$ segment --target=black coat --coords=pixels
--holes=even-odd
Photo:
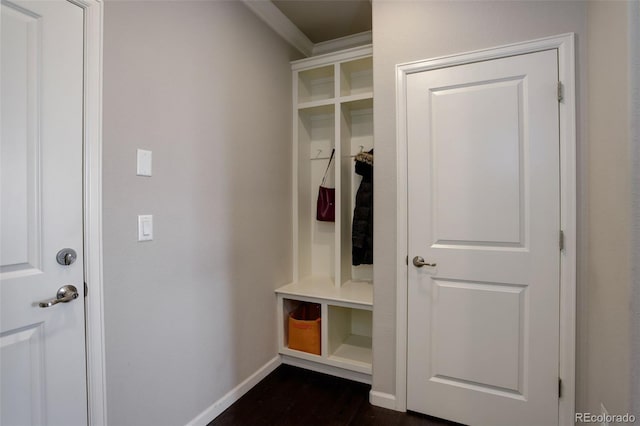
[[[358,154],[355,160],[355,172],[363,177],[356,195],[355,206],[353,218],[352,233],[352,265],[373,264],[373,148],[371,151]]]

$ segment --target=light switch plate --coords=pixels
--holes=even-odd
[[[153,215],[138,215],[138,241],[149,241],[153,240]]]
[[[152,176],[152,151],[147,150],[137,149],[137,175],[140,176],[148,176],[148,177]]]

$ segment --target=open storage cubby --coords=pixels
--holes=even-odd
[[[373,276],[373,265],[364,265],[352,266],[351,257],[352,244],[351,231],[356,194],[362,178],[354,172],[354,158],[360,151],[370,151],[373,147],[373,98],[342,103],[340,116],[341,122],[341,164],[340,169],[341,177],[340,182],[341,206],[343,207],[340,211],[342,217],[340,221],[341,226],[340,251],[343,255],[341,257],[341,286],[352,281],[363,281],[372,282]]]
[[[278,308],[281,321],[279,328],[279,352],[284,355],[359,373],[370,375],[372,368],[372,306],[328,297],[313,297],[291,294],[278,294]],[[319,355],[293,349],[289,347],[289,315],[293,312],[303,303],[319,303],[321,307],[321,354]]]
[[[333,282],[334,277],[335,245],[335,222],[320,222],[315,219],[318,191],[332,151],[335,146],[335,121],[334,104],[318,107],[298,110],[298,149],[297,204],[297,212],[293,213],[298,219],[297,245],[298,269],[301,276],[308,277],[322,277]],[[328,171],[326,185],[335,185],[335,180],[334,174],[335,164]]]
[[[321,312],[321,305],[317,303],[313,303],[283,298],[282,303],[283,309],[284,339],[283,343],[284,347],[295,350],[290,342],[290,338],[292,331],[290,328],[290,324],[289,317],[305,305],[309,305],[310,310]],[[314,332],[305,324],[302,330],[297,332],[306,333]],[[322,324],[322,314],[320,314],[320,324]],[[311,352],[307,351],[305,352],[308,354]]]
[[[340,69],[341,71],[341,88],[340,92],[342,97],[363,94],[370,94],[372,97],[373,87],[373,68],[372,57],[370,56],[360,59],[341,63]]]
[[[330,359],[360,365],[366,368],[370,368],[372,361],[372,310],[348,308],[340,306],[334,306],[328,305],[328,343],[327,351]]]
[[[286,325],[281,326],[280,347],[283,354],[366,374],[371,372],[371,314],[373,307],[372,265],[352,266],[352,225],[356,194],[362,178],[355,173],[354,157],[361,151],[370,151],[373,147],[373,66],[371,46],[364,46],[293,62],[293,243],[294,269],[292,282],[276,290],[281,317],[285,322],[289,311],[298,303],[304,301],[322,304],[322,352],[321,356],[291,350],[288,346]],[[335,187],[335,222],[321,222],[316,220],[316,207],[318,192],[333,149],[335,155],[324,186]]]
[[[298,93],[297,104],[303,104],[318,101],[327,100],[335,97],[334,68],[333,64],[322,67],[314,68],[299,72],[298,78]]]

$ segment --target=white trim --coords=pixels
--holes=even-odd
[[[244,4],[271,28],[286,41],[306,56],[311,56],[314,48],[314,43],[310,40],[270,1],[242,0]]]
[[[354,47],[372,44],[372,30],[363,32],[327,41],[315,43],[312,50],[312,55],[314,56],[342,50]]]
[[[187,426],[205,426],[218,416],[234,403],[239,400],[242,396],[278,367],[281,363],[280,357],[276,356],[264,365],[242,382],[206,409],[187,424]]]
[[[379,392],[371,390],[369,394],[369,402],[373,405],[384,408],[395,410],[396,408],[396,397],[393,395],[387,393]]]
[[[102,196],[102,53],[103,31],[103,0],[70,0],[75,4],[83,8],[85,20],[84,29],[84,225],[85,281],[89,290],[85,300],[88,424],[92,426],[107,426],[104,322],[103,311]]]
[[[351,61],[366,57],[372,56],[373,52],[372,45],[366,45],[344,50],[337,52],[330,53],[294,61],[291,62],[292,71],[298,71],[338,62]]]
[[[559,78],[563,85],[563,101],[559,103],[560,123],[560,179],[561,213],[560,222],[564,235],[565,247],[561,254],[560,305],[560,360],[559,373],[562,380],[562,397],[559,401],[559,425],[575,425],[575,397],[576,317],[577,255],[577,199],[576,102],[575,37],[574,33],[558,37],[557,41],[559,72]]]
[[[408,153],[406,125],[401,125],[406,122],[407,113],[406,106],[406,74],[400,65],[396,65],[396,124],[397,128],[396,153],[397,188],[396,197],[396,263],[397,267],[396,288],[396,398],[396,410],[406,411],[407,389],[408,303],[408,225],[407,221],[408,209]]]
[[[559,401],[559,425],[574,425],[575,399],[575,348],[576,326],[576,168],[575,67],[575,34],[568,34],[550,37],[498,47],[403,64],[396,65],[397,151],[397,246],[396,365],[396,410],[406,411],[407,361],[407,266],[405,261],[407,253],[407,145],[406,124],[407,114],[405,102],[406,98],[406,78],[408,74],[434,69],[551,49],[558,49],[559,78],[564,86],[564,100],[560,104],[561,226],[565,235],[565,248],[561,255],[560,336],[560,376],[563,381],[563,396]]]

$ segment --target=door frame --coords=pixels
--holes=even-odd
[[[103,21],[104,5],[103,0],[67,0],[83,9],[84,15],[84,64],[83,147],[83,185],[84,251],[84,276],[87,292],[85,299],[85,317],[88,425],[95,426],[107,426],[106,406],[105,349],[103,302],[103,264],[102,241],[102,95]]]
[[[396,65],[396,121],[397,125],[396,144],[397,187],[396,310],[396,383],[395,408],[403,412],[407,409],[408,293],[408,223],[408,178],[407,127],[407,76],[414,73],[547,50],[558,49],[559,80],[562,84],[562,99],[559,103],[560,138],[560,225],[564,235],[564,248],[561,252],[560,277],[560,333],[559,374],[562,381],[562,395],[559,399],[559,425],[573,425],[575,408],[576,286],[577,241],[576,236],[576,203],[577,183],[576,150],[575,33],[568,33],[560,35],[496,47]]]

